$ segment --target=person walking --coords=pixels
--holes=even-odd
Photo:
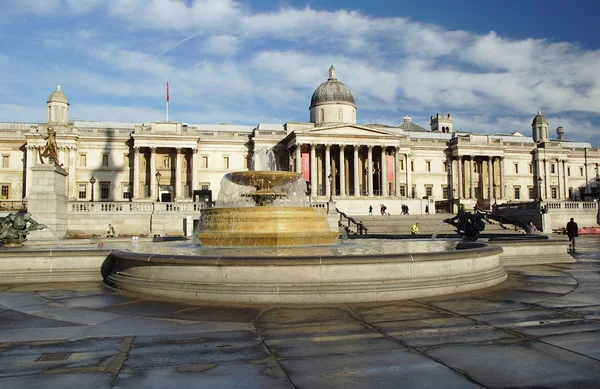
[[[412,225],[411,230],[411,234],[414,235],[419,234],[419,223],[416,223]]]
[[[427,203],[425,206],[425,214],[428,215],[429,215],[429,207]]]
[[[369,215],[372,216],[372,213],[373,209],[372,205],[369,205]]]
[[[113,226],[111,225],[113,224],[108,224],[107,237],[112,238],[116,237],[115,236],[115,231]]]
[[[574,218],[570,218],[570,221],[568,222],[566,226],[566,230],[569,240],[569,249],[573,251],[576,251],[575,242],[576,244],[576,237],[578,237],[578,226],[576,222],[575,223]]]

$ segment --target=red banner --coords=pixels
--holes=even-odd
[[[302,175],[304,179],[304,181],[310,181],[310,153],[303,153],[301,154],[302,158]]]
[[[394,156],[392,155],[386,155],[386,160],[387,178],[387,182],[394,182],[395,176],[395,165]]]

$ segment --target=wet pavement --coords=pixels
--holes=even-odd
[[[0,388],[345,388],[600,388],[600,236],[579,237],[577,252],[572,254],[578,263],[509,268],[509,280],[495,287],[473,292],[405,301],[315,306],[230,306],[162,300],[116,292],[100,284],[53,284],[0,287]]]

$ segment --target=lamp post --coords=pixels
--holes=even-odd
[[[542,177],[538,177],[537,181],[538,183],[538,200],[541,201],[542,199],[542,181],[543,181]]]
[[[306,193],[309,197],[309,204],[311,201],[311,192],[312,186],[311,181],[306,181],[306,189],[307,187]]]
[[[91,202],[94,202],[94,186],[97,181],[95,177],[93,176],[92,176],[89,181],[91,185]]]
[[[328,177],[330,191],[329,202],[332,202],[332,196],[333,192],[332,189],[332,185],[333,179],[332,174],[329,174]]]
[[[160,182],[161,174],[158,170],[155,175],[157,183],[157,201],[160,202]]]

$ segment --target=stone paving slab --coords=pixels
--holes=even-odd
[[[395,302],[304,306],[289,305],[230,306],[158,299],[118,292],[97,283],[81,283],[4,286],[0,289],[0,388],[173,388],[186,387],[235,388],[499,388],[597,388],[600,381],[600,236],[579,238],[579,250],[573,254],[578,263],[510,268],[507,282],[487,289],[458,294]]]

